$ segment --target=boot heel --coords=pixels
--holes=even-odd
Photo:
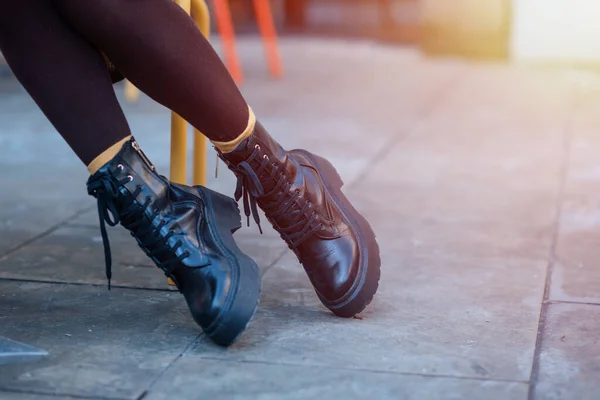
[[[208,197],[213,207],[216,218],[218,218],[219,224],[222,224],[229,229],[233,234],[242,227],[241,214],[237,202],[229,197],[201,186],[197,186],[196,188],[200,193],[201,197],[205,198]]]
[[[207,220],[219,233],[217,239],[223,247],[230,258],[235,261],[233,268],[232,280],[228,296],[227,306],[216,320],[210,326],[205,328],[205,334],[211,338],[214,342],[223,346],[231,346],[246,329],[255,314],[260,300],[261,286],[261,279],[258,265],[237,246],[232,234],[241,227],[241,216],[237,203],[229,197],[203,187],[197,187],[211,215],[207,216]]]

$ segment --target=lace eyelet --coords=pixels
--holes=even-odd
[[[266,155],[263,155],[263,158],[268,161],[269,159],[268,155],[264,154]]]
[[[260,150],[261,149],[260,145],[256,144],[254,147],[256,148],[254,149]]]
[[[129,180],[129,182],[132,182],[134,179],[132,175],[128,175],[127,177]]]
[[[124,170],[124,166],[122,164],[118,164],[117,169],[118,167],[119,171],[123,171]]]

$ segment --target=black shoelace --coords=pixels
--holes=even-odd
[[[236,202],[243,198],[243,207],[249,226],[251,214],[261,233],[260,219],[257,208],[256,199],[261,197],[263,201],[263,210],[268,218],[275,221],[281,216],[285,215],[287,219],[293,221],[288,227],[277,227],[280,235],[292,250],[313,234],[323,228],[323,224],[319,222],[319,217],[315,210],[309,213],[312,204],[308,201],[301,207],[297,201],[300,196],[300,190],[290,191],[291,184],[287,182],[284,174],[280,172],[278,163],[272,163],[270,172],[267,179],[277,180],[275,187],[266,194],[259,178],[267,169],[270,162],[268,156],[264,155],[261,159],[259,167],[255,170],[251,167],[250,163],[259,157],[260,146],[256,145],[250,157],[232,168],[237,176],[237,182],[235,196]]]
[[[142,187],[138,186],[132,196],[126,196],[125,204],[123,209],[120,213],[117,204],[117,199],[124,196],[119,192],[121,187],[132,180],[131,176],[118,180],[105,174],[97,174],[89,178],[87,186],[89,194],[97,198],[98,212],[102,238],[104,247],[106,275],[109,291],[111,287],[112,269],[112,261],[110,244],[105,225],[114,226],[120,223],[127,228],[143,250],[152,258],[168,249],[170,254],[164,261],[157,263],[158,267],[165,272],[165,275],[176,281],[172,273],[182,260],[190,255],[187,251],[178,256],[174,252],[183,244],[179,240],[173,247],[169,247],[168,241],[176,232],[170,231],[166,236],[161,236],[160,231],[166,224],[165,220],[155,227],[152,221],[159,216],[159,211],[155,210],[149,217],[145,218],[145,212],[153,200],[148,197],[143,205],[134,200],[142,192]],[[163,244],[153,249],[149,249],[158,244]]]

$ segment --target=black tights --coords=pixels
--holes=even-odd
[[[130,81],[156,101],[179,114],[213,141],[231,141],[246,129],[248,118],[247,105],[225,67],[211,46],[184,11],[171,0],[0,0],[0,48],[13,72],[57,130],[86,165],[106,149],[131,133],[123,112],[119,106],[105,62],[97,49],[101,49]]]

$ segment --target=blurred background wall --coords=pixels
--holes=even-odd
[[[513,26],[511,38],[512,57],[517,60],[527,60],[554,61],[559,60],[583,63],[598,63],[600,59],[600,0],[513,0]]]
[[[283,34],[323,35],[371,38],[399,44],[419,46],[425,53],[432,55],[447,55],[474,58],[526,61],[600,63],[600,0],[273,0],[277,24]],[[251,32],[255,30],[251,0],[230,0],[239,32]]]
[[[518,61],[600,64],[600,0],[271,0],[278,31],[282,35],[309,35],[360,38],[367,38],[394,44],[417,46],[427,55]],[[237,34],[255,33],[257,29],[251,0],[229,0]]]

